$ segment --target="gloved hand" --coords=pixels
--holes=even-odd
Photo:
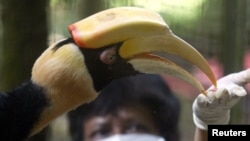
[[[201,94],[194,100],[192,108],[193,108],[193,120],[196,126],[197,127],[204,130],[207,130],[207,125],[216,124],[228,124],[230,117],[230,110],[241,98],[247,94],[247,93],[243,86],[248,83],[250,82],[250,69],[248,69],[237,73],[233,73],[226,76],[222,78],[217,81],[217,89],[212,86],[207,90],[207,97],[203,94]]]

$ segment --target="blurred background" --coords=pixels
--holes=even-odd
[[[159,12],[175,34],[188,42],[203,54],[209,62],[218,79],[219,78],[229,73],[235,72],[250,67],[250,42],[249,38],[250,30],[250,1],[246,0],[150,0],[56,0],[0,0],[0,91],[7,91],[19,85],[24,81],[30,79],[32,66],[37,57],[52,43],[62,38],[70,36],[67,29],[68,25],[84,18],[94,13],[108,8],[122,6],[135,6],[147,8]],[[192,119],[192,102],[199,92],[189,85],[177,79],[165,76],[167,82],[182,102],[182,111],[180,124],[182,140],[189,141],[193,140],[194,126]],[[52,123],[39,134],[28,140],[30,141],[70,141],[67,126],[67,116],[63,115]],[[249,94],[231,111],[231,124],[250,124],[250,96]],[[206,88],[211,85],[207,79],[199,70],[188,63],[173,56],[165,56],[171,58],[178,64],[182,66],[191,72],[201,81]],[[250,90],[248,85],[246,90]]]

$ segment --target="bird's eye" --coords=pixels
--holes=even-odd
[[[116,48],[114,47],[110,48],[109,48],[103,51],[100,55],[100,60],[104,63],[110,65],[112,65],[117,59],[117,57]]]

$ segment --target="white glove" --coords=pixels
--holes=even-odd
[[[195,100],[192,107],[193,109],[193,120],[196,126],[197,127],[204,130],[207,130],[207,125],[216,124],[228,124],[230,117],[230,110],[241,98],[242,97],[246,95],[247,93],[243,86],[248,83],[250,82],[250,69],[248,69],[237,73],[233,73],[226,76],[222,78],[217,81],[217,89],[212,86],[207,91],[207,96],[200,94]]]

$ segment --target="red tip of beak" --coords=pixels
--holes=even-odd
[[[80,47],[85,48],[85,46],[82,41],[81,41],[79,37],[81,37],[79,33],[78,31],[77,33],[77,28],[73,25],[75,24],[72,24],[68,26],[68,30],[70,33],[72,37],[76,44]]]

